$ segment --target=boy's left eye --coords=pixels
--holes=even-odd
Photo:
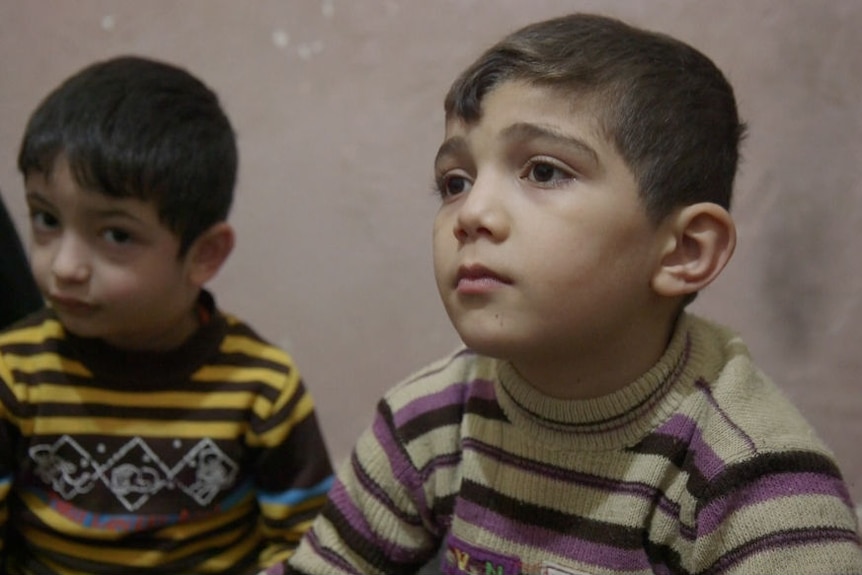
[[[113,228],[108,228],[103,233],[103,237],[107,240],[112,243],[119,244],[125,244],[130,242],[132,238],[131,234],[121,229]]]
[[[528,179],[537,183],[554,183],[563,180],[569,180],[574,177],[567,171],[549,162],[541,161],[530,162],[527,168],[525,176]]]

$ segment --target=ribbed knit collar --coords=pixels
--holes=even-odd
[[[524,380],[509,362],[498,363],[499,384],[497,388],[498,401],[512,423],[543,443],[562,447],[594,451],[609,450],[634,445],[673,413],[684,396],[690,392],[698,375],[695,359],[698,352],[696,326],[700,319],[684,313],[678,321],[669,344],[664,354],[650,370],[629,385],[608,395],[588,400],[559,400],[542,394]]]
[[[69,354],[83,363],[98,381],[109,384],[162,387],[186,379],[204,363],[215,355],[227,331],[227,324],[223,315],[217,312],[214,299],[208,291],[202,291],[198,302],[208,319],[186,341],[176,348],[164,351],[138,351],[116,348],[99,339],[80,337],[65,331],[65,341],[60,343],[66,350],[63,355]]]

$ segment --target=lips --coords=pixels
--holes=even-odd
[[[61,295],[52,294],[49,297],[50,302],[55,309],[69,313],[88,313],[95,309],[94,305],[79,299]]]
[[[488,268],[481,265],[476,264],[461,266],[458,270],[455,280],[455,287],[458,292],[464,294],[483,294],[503,287],[512,283],[511,279]]]

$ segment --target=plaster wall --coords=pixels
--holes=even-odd
[[[862,366],[862,73],[862,3],[855,0],[581,0],[343,0],[254,1],[0,0],[0,189],[21,231],[27,230],[22,185],[14,164],[25,121],[39,100],[62,79],[92,61],[126,53],[148,55],[186,66],[219,92],[240,136],[241,170],[233,222],[238,232],[238,248],[213,286],[223,307],[235,312],[294,355],[318,404],[324,430],[335,458],[341,460],[370,418],[378,395],[407,374],[458,345],[433,286],[429,235],[437,203],[432,193],[432,160],[442,135],[442,97],[456,74],[490,43],[522,24],[571,11],[599,11],[681,37],[711,56],[735,85],[742,115],[750,126],[734,209],[739,229],[739,248],[727,271],[694,305],[694,309],[739,329],[761,365],[789,394],[839,456],[857,502],[862,501],[862,400],[859,377]]]

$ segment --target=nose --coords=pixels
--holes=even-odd
[[[456,238],[462,243],[483,237],[496,241],[502,241],[509,232],[510,220],[504,192],[505,188],[504,183],[490,176],[482,176],[476,178],[470,190],[466,192],[466,196],[458,204],[458,209],[453,231]]]
[[[91,269],[86,242],[72,234],[65,234],[59,241],[51,266],[52,273],[59,283],[81,283],[86,281],[90,278]]]

